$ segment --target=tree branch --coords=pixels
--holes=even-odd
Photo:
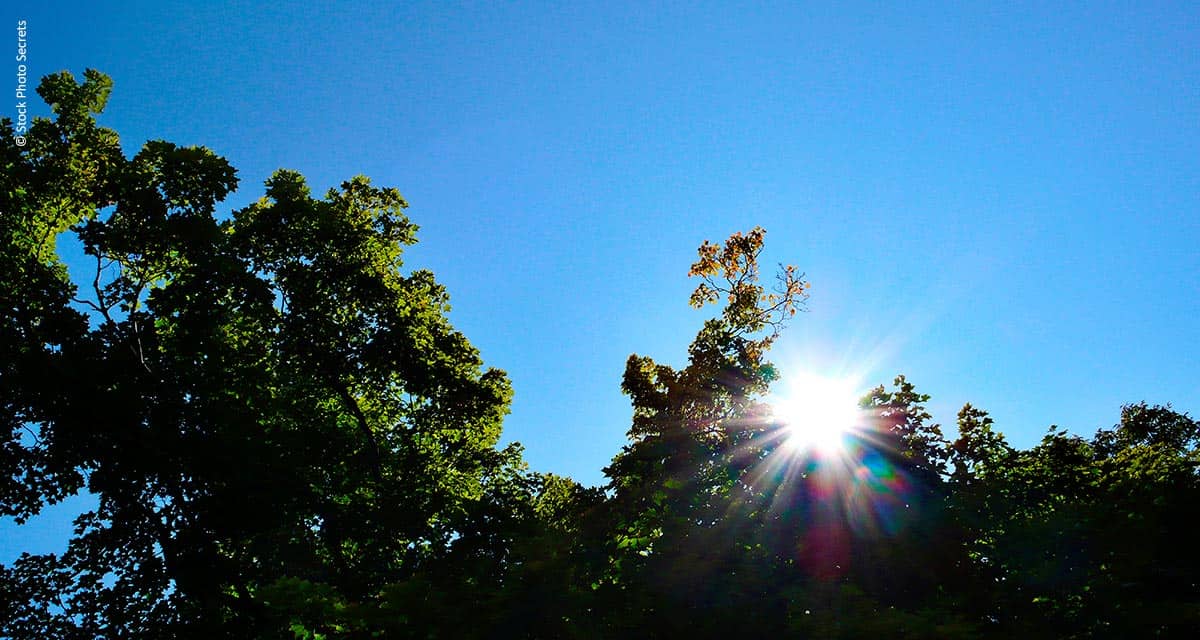
[[[376,480],[382,482],[381,452],[368,423],[366,417],[357,401],[352,395],[347,387],[339,381],[330,379],[331,385],[343,401],[354,417],[359,430],[367,441],[367,446],[365,453],[372,468],[373,474]]]

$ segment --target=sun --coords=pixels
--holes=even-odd
[[[828,454],[837,453],[842,450],[847,433],[858,426],[861,417],[858,405],[858,395],[852,381],[807,373],[796,373],[786,376],[784,390],[772,394],[770,402],[774,416],[786,429],[787,445],[798,450]]]

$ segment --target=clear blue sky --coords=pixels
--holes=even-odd
[[[452,293],[453,322],[516,387],[504,437],[524,443],[531,466],[593,483],[624,441],[630,407],[618,388],[625,358],[635,352],[678,365],[705,315],[687,308],[688,270],[698,243],[759,225],[767,229],[767,262],[795,262],[813,282],[810,312],[797,317],[774,355],[779,368],[854,372],[870,387],[903,372],[933,398],[934,417],[948,425],[964,401],[987,409],[1015,445],[1031,446],[1051,423],[1085,435],[1117,421],[1120,404],[1145,400],[1200,414],[1200,8],[1190,3],[944,3],[890,8],[856,4],[610,3],[339,3],[336,8],[249,8],[242,3],[18,3],[3,10],[6,21],[28,20],[31,76],[94,67],[114,76],[115,91],[101,123],[120,131],[130,153],[151,137],[211,147],[238,167],[243,185],[230,207],[259,198],[262,181],[278,166],[301,170],[320,191],[358,173],[403,191],[422,230],[407,266],[432,269]]]

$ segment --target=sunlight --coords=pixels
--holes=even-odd
[[[787,376],[785,389],[774,394],[770,402],[775,416],[787,429],[787,442],[789,446],[801,450],[828,454],[840,452],[844,445],[844,436],[859,423],[860,415],[858,404],[858,395],[850,381],[807,373],[792,373]]]
[[[806,371],[787,371],[777,389],[766,399],[778,429],[774,431],[781,445],[747,477],[747,484],[761,492],[771,512],[784,515],[801,508],[810,524],[801,543],[798,561],[815,575],[838,576],[852,560],[844,541],[852,536],[879,538],[897,536],[911,525],[917,511],[910,508],[916,498],[911,481],[903,466],[895,465],[898,453],[890,448],[889,441],[874,437],[871,412],[859,408],[863,376],[810,369]]]

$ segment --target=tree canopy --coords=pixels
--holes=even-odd
[[[151,141],[130,159],[122,153],[116,133],[95,124],[112,82],[90,71],[81,84],[65,73],[47,78],[38,89],[57,117],[34,122],[23,150],[6,138],[3,206],[4,410],[4,513],[23,521],[45,504],[84,489],[98,496],[99,508],[80,517],[68,551],[60,557],[23,557],[6,575],[29,600],[14,602],[7,616],[8,633],[156,636],[182,625],[218,634],[231,621],[264,621],[291,608],[374,597],[472,538],[471,521],[485,493],[520,461],[517,449],[495,449],[512,390],[503,371],[483,368],[478,352],[447,322],[448,296],[429,271],[402,272],[402,248],[415,242],[417,227],[403,214],[407,204],[398,192],[356,177],[316,200],[297,173],[279,170],[267,183],[264,198],[226,218],[215,216],[215,207],[238,183],[232,166],[206,148]],[[55,247],[65,232],[95,264],[83,287],[71,282]]]
[[[1191,536],[1200,494],[1200,422],[1167,406],[1126,405],[1117,424],[1086,439],[1055,428],[1027,451],[1011,446],[986,411],[967,404],[948,437],[924,407],[930,398],[902,375],[862,397],[861,421],[835,457],[789,447],[787,430],[766,399],[772,384],[788,373],[768,360],[770,348],[809,295],[809,284],[795,266],[780,267],[773,289],[759,282],[765,233],[760,227],[701,247],[688,275],[700,279],[689,303],[720,310],[700,328],[679,368],[632,354],[620,385],[633,407],[627,442],[606,470],[607,485],[594,488],[525,467],[519,445],[498,446],[513,389],[503,371],[485,367],[478,351],[448,322],[449,296],[430,271],[406,268],[403,251],[418,240],[401,193],[356,176],[317,198],[296,171],[276,171],[258,202],[226,214],[217,207],[239,184],[234,168],[208,148],[152,140],[127,157],[116,133],[97,124],[113,84],[90,69],[81,82],[67,72],[45,77],[38,90],[54,117],[34,121],[21,147],[5,120],[0,147],[0,514],[21,523],[69,496],[88,491],[98,506],[78,518],[65,553],[22,556],[0,570],[0,638],[712,638],[754,634],[820,638],[1193,637],[1200,629],[1200,558]],[[87,257],[85,278],[64,263],[65,246]]]

